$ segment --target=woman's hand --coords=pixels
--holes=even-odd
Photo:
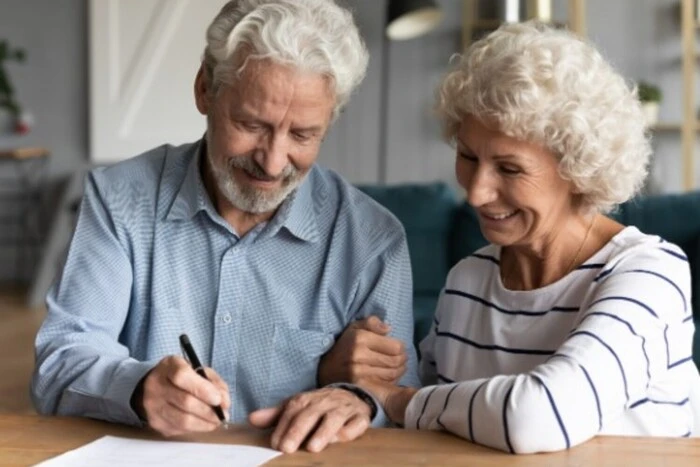
[[[356,321],[350,324],[338,339],[332,349],[321,358],[318,369],[318,386],[325,386],[331,383],[340,382],[358,383],[363,380],[376,379],[394,383],[398,382],[406,370],[407,354],[403,342],[389,336],[390,326],[384,323],[376,315],[365,319]]]
[[[360,383],[359,386],[368,391],[377,398],[381,404],[387,416],[392,422],[403,425],[406,408],[417,391],[419,390],[415,388],[396,386],[390,383],[377,380],[368,380]]]

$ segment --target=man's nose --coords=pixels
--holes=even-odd
[[[281,175],[286,167],[289,163],[288,145],[283,137],[273,134],[269,134],[262,146],[262,150],[256,151],[255,158],[256,162],[262,167],[268,176],[277,178]]]

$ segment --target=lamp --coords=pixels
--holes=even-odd
[[[380,83],[380,103],[378,180],[380,184],[386,183],[388,175],[388,118],[389,96],[390,48],[389,40],[403,40],[415,38],[426,33],[435,27],[441,19],[442,13],[434,0],[388,0],[387,4],[386,25],[386,36],[382,36],[382,56],[383,70]]]
[[[440,9],[436,4],[434,0],[389,0],[388,4],[386,22],[386,33],[389,38],[393,40],[403,40],[415,38],[433,29],[440,21],[442,17],[442,13]]]

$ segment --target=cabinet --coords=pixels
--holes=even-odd
[[[524,2],[519,0],[463,0],[462,35],[462,44],[466,47],[474,40],[495,29],[507,18],[512,15],[506,13],[503,10],[511,6],[519,13],[515,15],[522,19],[542,18],[550,21],[557,26],[567,27],[579,35],[586,36],[585,0],[528,0]],[[552,10],[556,7],[564,5],[566,1],[566,22],[553,20]]]
[[[0,218],[2,229],[0,236],[0,251],[13,253],[15,265],[13,281],[22,282],[28,279],[34,270],[43,237],[43,231],[42,192],[46,187],[46,182],[49,151],[44,148],[34,147],[11,149],[0,149],[0,166],[7,167],[0,179],[0,202],[3,214]]]

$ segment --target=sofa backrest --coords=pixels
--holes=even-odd
[[[428,184],[409,184],[386,186],[364,185],[359,188],[394,214],[405,228],[410,255],[413,274],[413,286],[415,294],[438,295],[443,286],[446,276],[453,264],[450,252],[450,244],[455,213],[458,206],[458,201],[452,189],[444,183],[437,182]]]
[[[633,225],[639,228],[644,233],[657,235],[670,242],[677,244],[686,254],[690,264],[692,283],[691,297],[693,310],[696,320],[700,318],[700,191],[679,194],[642,196],[622,204],[611,216],[624,225]]]

